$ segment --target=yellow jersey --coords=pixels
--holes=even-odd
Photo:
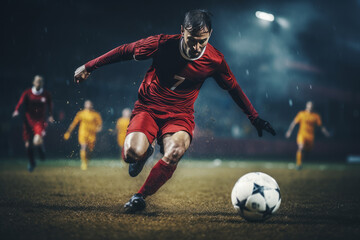
[[[75,128],[77,124],[81,124],[79,126],[79,135],[96,135],[97,132],[101,129],[102,125],[102,119],[99,113],[93,110],[80,110],[76,115],[73,121],[69,127],[68,132],[70,132]]]
[[[319,114],[307,111],[300,111],[295,118],[295,123],[299,123],[299,126],[298,137],[300,136],[303,138],[310,139],[310,140],[314,139],[314,132],[315,126],[321,126],[322,124],[321,119]]]
[[[130,121],[130,118],[121,117],[123,118],[119,118],[117,122],[116,127],[118,135],[118,143],[120,147],[123,147],[127,131],[128,126]]]

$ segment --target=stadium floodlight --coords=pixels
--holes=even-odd
[[[260,11],[256,11],[255,16],[260,19],[271,22],[273,22],[275,18],[273,14]]]

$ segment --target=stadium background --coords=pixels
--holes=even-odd
[[[284,133],[298,111],[304,109],[306,100],[314,100],[316,111],[321,114],[324,124],[334,136],[327,140],[318,132],[313,156],[319,159],[344,161],[348,155],[360,153],[360,93],[360,39],[359,0],[345,1],[285,1],[281,0],[269,1],[158,1],[154,3],[147,1],[35,1],[7,1],[2,3],[1,16],[1,84],[0,92],[1,100],[1,135],[0,144],[1,158],[23,157],[25,152],[21,139],[21,118],[11,119],[11,114],[22,91],[31,86],[33,76],[38,73],[45,77],[45,86],[53,95],[56,124],[49,127],[46,142],[47,156],[76,158],[78,149],[76,136],[72,137],[70,142],[63,142],[62,136],[75,114],[82,106],[85,99],[91,99],[104,120],[104,128],[100,134],[96,150],[96,158],[119,156],[113,128],[124,107],[132,107],[137,97],[137,90],[147,69],[151,62],[124,62],[105,67],[93,73],[88,81],[78,86],[74,84],[72,79],[75,68],[95,57],[121,44],[160,33],[173,34],[179,33],[184,14],[188,10],[194,8],[206,8],[212,12],[214,31],[210,42],[223,53],[238,81],[262,117],[270,121],[279,134],[274,138],[266,135],[260,140],[255,131],[227,93],[220,89],[211,78],[204,85],[195,106],[197,127],[194,141],[186,156],[199,158],[203,157],[218,158],[265,157],[288,158],[294,157],[296,146],[294,133],[290,140],[284,139]],[[257,9],[275,14],[275,22],[266,22],[255,17]]]

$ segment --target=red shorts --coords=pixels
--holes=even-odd
[[[171,113],[163,114],[165,113],[158,114],[153,111],[149,110],[137,109],[135,108],[132,114],[130,122],[127,130],[127,134],[134,132],[141,132],[145,134],[150,144],[157,138],[160,145],[162,145],[161,139],[165,134],[170,133],[174,133],[179,131],[183,131],[187,132],[192,139],[193,135],[195,126],[194,118],[193,114],[181,113]]]
[[[34,135],[46,136],[45,135],[45,131],[46,125],[45,121],[39,120],[28,120],[28,119],[24,121],[23,126],[23,139],[24,141],[28,141],[32,139]]]

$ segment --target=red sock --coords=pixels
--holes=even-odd
[[[170,179],[174,172],[176,168],[176,166],[170,165],[165,162],[161,159],[154,165],[154,166],[151,171],[145,182],[141,188],[138,192],[139,193],[140,193],[145,197],[153,194],[164,184]]]

